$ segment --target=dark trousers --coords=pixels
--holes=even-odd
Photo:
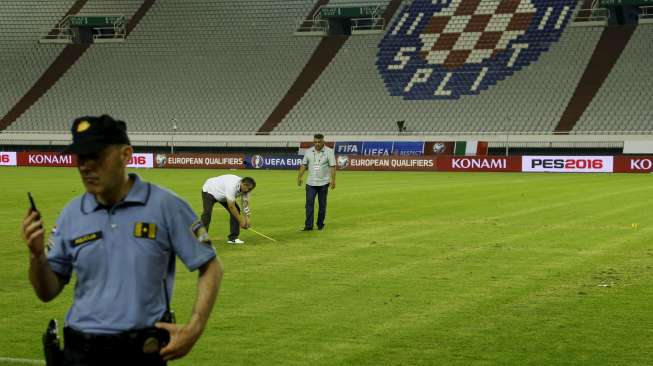
[[[326,214],[327,198],[329,184],[321,186],[316,186],[306,185],[306,218],[304,227],[308,229],[313,228],[314,216],[314,203],[317,194],[319,207],[318,210],[317,224],[318,228],[323,227]]]
[[[213,207],[216,202],[221,204],[227,211],[229,215],[230,219],[230,233],[228,237],[229,240],[234,240],[239,237],[240,229],[240,225],[239,220],[234,217],[229,210],[226,202],[220,202],[215,199],[212,195],[206,192],[202,192],[203,211],[201,216],[201,220],[207,231],[209,230],[209,226],[211,221]],[[240,208],[237,203],[235,205],[240,214]]]
[[[127,337],[101,337],[98,339],[83,339],[81,333],[66,329],[64,332],[65,345],[63,353],[63,366],[103,366],[126,365],[165,366],[166,362],[162,359],[158,353],[144,354],[142,342],[137,342]]]

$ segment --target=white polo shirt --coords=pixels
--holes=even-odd
[[[218,202],[234,201],[235,203],[237,197],[241,195],[240,188],[241,177],[231,174],[210,178],[204,183],[202,190],[212,195]]]
[[[324,145],[320,152],[314,149],[316,147],[312,147],[305,152],[302,163],[308,171],[308,176],[306,184],[312,186],[322,186],[330,183],[331,180],[330,169],[331,168],[336,166],[336,161],[333,149],[332,149]]]

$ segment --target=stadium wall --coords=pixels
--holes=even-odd
[[[648,142],[653,141],[652,135],[639,133],[606,135],[602,134],[546,134],[490,133],[398,134],[333,134],[326,131],[311,131],[303,134],[289,135],[270,135],[206,134],[200,135],[192,133],[146,133],[130,132],[130,139],[134,148],[152,151],[175,148],[186,151],[233,152],[242,149],[259,149],[260,152],[269,149],[277,153],[299,148],[301,142],[312,141],[313,133],[318,132],[324,133],[327,139],[342,141],[475,141],[487,141],[490,152],[497,148],[524,149],[562,148],[579,149],[622,149],[625,141],[633,141]],[[70,143],[70,132],[13,132],[0,132],[0,150],[33,150],[42,149],[53,150],[60,149]],[[613,151],[597,151],[592,153],[602,153],[612,155],[618,153]],[[534,152],[529,150],[521,150],[519,154],[529,154]],[[547,152],[538,150],[538,154]]]

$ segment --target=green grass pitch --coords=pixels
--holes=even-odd
[[[296,186],[296,171],[235,171],[235,175],[252,175],[259,183],[251,198],[254,228],[280,241],[276,244],[245,230],[240,237],[248,244],[234,247],[224,243],[228,228],[227,213],[217,205],[210,232],[226,270],[221,292],[205,332],[189,356],[172,364],[179,365],[653,365],[653,224],[652,220],[653,186],[651,175],[350,172],[339,172],[336,190],[330,191],[326,231],[301,232],[304,214],[304,189]],[[0,358],[42,359],[40,337],[50,317],[62,320],[71,302],[71,285],[54,301],[45,305],[37,300],[27,280],[27,251],[19,236],[19,224],[28,206],[26,191],[32,191],[49,229],[64,204],[83,190],[75,169],[37,168],[1,168],[0,253]],[[140,170],[142,178],[174,190],[200,212],[200,189],[206,178],[231,172],[212,170]],[[173,306],[181,323],[188,319],[194,299],[196,275],[179,266]]]

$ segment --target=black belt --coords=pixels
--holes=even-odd
[[[64,329],[64,336],[65,346],[86,351],[107,351],[114,350],[131,351],[139,353],[158,353],[160,349],[167,343],[168,339],[162,339],[167,335],[167,331],[154,328],[148,328],[123,332],[115,334],[94,334],[81,332],[66,326]]]

